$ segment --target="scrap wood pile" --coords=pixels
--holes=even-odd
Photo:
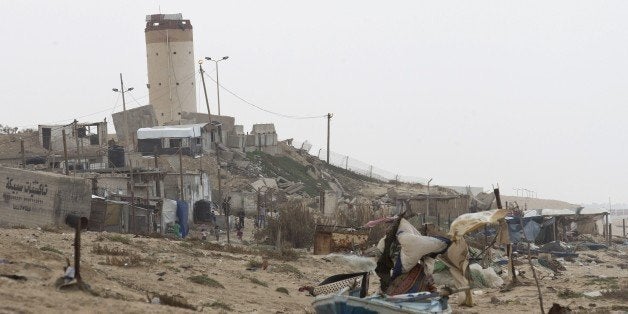
[[[492,269],[484,269],[478,265],[469,268],[469,252],[464,235],[480,228],[487,224],[495,223],[506,215],[507,211],[499,209],[485,212],[462,215],[452,223],[449,233],[445,236],[422,234],[405,218],[405,213],[392,217],[384,218],[367,223],[364,227],[371,227],[384,223],[390,224],[387,234],[379,242],[377,246],[379,257],[375,271],[380,279],[380,292],[384,295],[390,296],[420,293],[435,293],[443,296],[443,292],[439,292],[432,277],[434,271],[448,271],[453,279],[451,283],[458,291],[465,291],[465,304],[473,305],[472,296],[468,288],[471,284],[472,272],[480,273],[484,277],[491,278],[491,285],[500,285],[499,278]],[[320,285],[330,285],[329,280],[325,280]],[[357,288],[356,284],[347,286],[347,288]],[[311,291],[329,291],[320,288]],[[359,290],[364,292],[362,284]]]

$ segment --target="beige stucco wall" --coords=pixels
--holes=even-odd
[[[149,102],[153,106],[159,126],[172,121],[179,121],[181,112],[197,112],[196,103],[195,68],[197,63],[194,58],[192,29],[166,29],[146,32],[146,40],[149,94]]]

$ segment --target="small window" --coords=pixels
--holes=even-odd
[[[176,84],[178,87],[179,83],[179,82],[177,82]]]
[[[189,54],[191,54],[191,51],[189,51]]]
[[[176,50],[175,52],[172,53],[175,54],[176,54]]]
[[[156,57],[157,56],[160,54],[156,53]]]
[[[160,86],[163,84],[159,83],[157,84]]]
[[[181,139],[171,139],[170,138],[169,143],[170,148],[180,148],[181,146]]]
[[[161,113],[161,116],[164,116],[164,113]]]

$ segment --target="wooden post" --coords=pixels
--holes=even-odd
[[[610,245],[610,241],[609,226],[609,215],[608,212],[605,216],[605,237],[607,241],[607,244]]]
[[[437,226],[440,227],[440,214],[438,211],[436,215],[437,217]]]
[[[80,153],[79,139],[78,132],[78,121],[76,120],[74,120],[74,133],[76,145],[76,161],[74,174],[76,175],[76,174],[78,170],[78,166],[79,166],[81,162]]]
[[[62,129],[63,146],[64,152],[65,170],[65,175],[69,175],[69,168],[68,161],[67,148],[66,135],[65,128]]]
[[[24,144],[24,140],[22,139],[20,139],[21,150],[22,168],[26,169],[25,153]]]
[[[182,147],[179,147],[179,159],[180,173],[179,175],[180,179],[180,183],[179,196],[180,200],[184,201],[184,193],[183,191],[184,187],[183,174],[182,155]]]
[[[161,173],[159,172],[156,173],[155,178],[155,186],[156,188],[155,195],[160,198],[161,196],[161,181],[160,183],[161,177]],[[155,168],[157,172],[159,169],[157,149],[155,147],[154,158]]]

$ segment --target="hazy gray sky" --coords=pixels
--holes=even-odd
[[[136,88],[128,102],[131,107],[147,104],[144,15],[157,13],[182,13],[194,26],[195,58],[230,56],[220,67],[221,84],[252,102],[281,113],[311,115],[332,112],[332,149],[388,170],[414,176],[434,178],[433,184],[484,186],[499,183],[505,194],[514,194],[513,186],[537,191],[539,197],[578,202],[628,201],[628,1],[307,1],[6,1],[2,2],[3,47],[0,51],[2,123],[21,126],[63,121],[98,112],[80,120],[108,120],[118,97],[110,89],[119,85],[118,73],[122,72],[128,85]],[[275,122],[280,138],[308,139],[318,148],[325,143],[325,120],[289,120],[258,111],[223,91],[221,95],[222,114],[233,115],[247,130],[255,122]],[[214,84],[210,81],[210,102],[215,105]]]

